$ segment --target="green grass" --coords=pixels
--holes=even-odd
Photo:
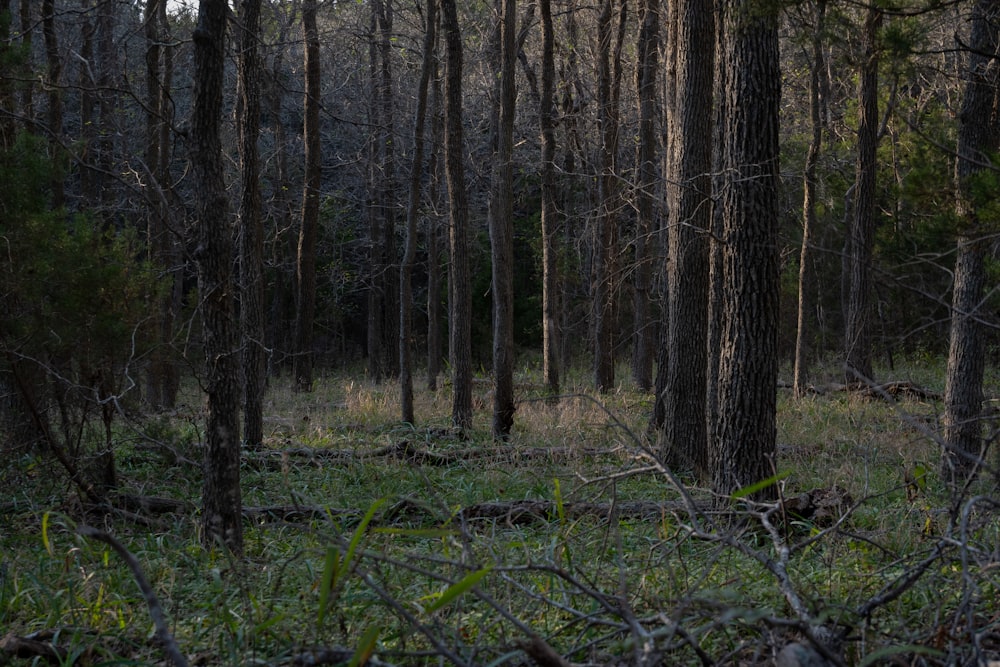
[[[27,455],[6,459],[0,478],[11,491],[0,530],[0,627],[18,636],[47,631],[46,640],[100,664],[153,664],[162,660],[148,611],[130,572],[109,547],[74,534],[75,525],[89,523],[113,533],[136,556],[166,611],[176,640],[191,661],[215,665],[281,664],[311,646],[340,646],[350,653],[370,644],[383,662],[436,665],[441,652],[472,665],[524,663],[522,644],[533,632],[575,663],[640,662],[644,646],[665,663],[765,664],[795,633],[798,618],[780,581],[754,554],[778,560],[780,544],[797,545],[828,527],[794,519],[777,527],[780,543],[751,515],[738,508],[697,529],[679,505],[680,493],[641,455],[652,399],[624,385],[596,402],[578,377],[557,406],[535,399],[521,403],[511,443],[498,446],[489,437],[489,383],[476,382],[476,424],[466,441],[449,428],[450,392],[417,391],[417,427],[398,424],[397,388],[334,376],[321,378],[312,394],[294,394],[282,379],[274,380],[265,406],[267,449],[320,448],[356,453],[352,458],[308,460],[291,457],[282,466],[243,465],[243,502],[249,506],[304,504],[331,508],[327,519],[246,522],[244,558],[200,547],[198,514],[151,516],[148,527],[121,513],[99,514],[83,506],[43,458]],[[839,392],[796,400],[786,390],[779,391],[779,469],[784,497],[817,488],[841,487],[856,504],[840,527],[789,553],[786,583],[816,621],[851,625],[842,656],[851,665],[893,649],[935,665],[972,659],[967,620],[972,619],[985,654],[997,655],[999,530],[996,508],[986,500],[970,508],[964,528],[952,510],[960,506],[936,476],[939,404],[911,401],[894,404]],[[123,492],[199,502],[200,470],[144,443],[138,429],[198,462],[201,414],[190,408],[120,428],[119,473]],[[554,509],[541,520],[525,524],[504,516],[463,522],[459,511],[481,502],[547,500]],[[579,502],[622,505],[630,501],[674,502],[656,518],[607,518],[565,512]],[[405,440],[435,454],[478,453],[439,467],[370,454]],[[929,477],[915,498],[906,497],[904,469],[924,463]],[[518,378],[521,399],[541,398],[539,377],[526,369]],[[992,479],[982,479],[965,496],[996,497]],[[887,597],[863,622],[854,613],[879,594]],[[894,596],[884,592],[918,568],[921,575]],[[910,375],[939,390],[927,369],[915,368]],[[704,502],[708,491],[691,485],[687,491]],[[370,525],[358,527],[362,516],[373,508]],[[193,393],[184,404],[203,405]]]

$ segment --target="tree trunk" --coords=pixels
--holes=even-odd
[[[944,453],[943,478],[958,487],[982,465],[983,445],[982,410],[985,357],[982,320],[986,309],[983,304],[986,279],[985,257],[991,242],[990,229],[985,229],[979,220],[979,208],[992,203],[977,185],[977,178],[992,171],[991,158],[1000,146],[1000,122],[996,113],[1000,83],[1000,68],[998,64],[1000,4],[995,0],[978,0],[974,6],[969,44],[968,78],[960,112],[956,168],[956,216],[959,227],[951,311],[951,328],[945,392],[944,438],[947,449]]]
[[[294,366],[295,388],[301,392],[311,391],[313,386],[313,328],[316,304],[316,246],[317,242],[322,158],[321,154],[319,116],[321,101],[321,84],[320,45],[316,17],[318,0],[304,0],[302,7],[303,32],[305,42],[304,59],[305,81],[303,138],[305,171],[301,220],[297,257],[297,311],[295,331],[296,346]]]
[[[411,278],[416,260],[418,230],[417,226],[421,197],[421,189],[424,171],[424,135],[429,82],[434,66],[434,47],[436,39],[436,0],[426,0],[426,23],[423,47],[421,72],[417,92],[417,105],[414,124],[413,157],[409,185],[406,231],[406,244],[400,271],[400,325],[399,336],[400,398],[401,416],[404,423],[415,424],[412,370],[412,352],[411,348],[413,299]]]
[[[206,359],[205,385],[208,397],[202,516],[203,544],[210,549],[220,543],[236,554],[242,554],[242,505],[240,484],[239,391],[239,365],[231,272],[233,249],[220,136],[227,9],[225,0],[200,0],[197,26],[193,34],[194,52],[194,90],[190,137],[192,146],[191,161],[197,209],[197,267]]]
[[[812,41],[812,61],[810,65],[809,108],[812,135],[805,161],[803,177],[803,225],[799,264],[796,338],[793,373],[793,393],[798,399],[805,394],[807,378],[808,330],[809,314],[813,307],[813,298],[812,284],[814,277],[812,240],[817,220],[816,193],[817,185],[817,167],[822,146],[823,128],[821,105],[825,102],[824,88],[822,84],[826,66],[822,43],[825,25],[826,0],[817,0],[816,23]]]
[[[724,5],[726,31],[721,66],[727,70],[724,164],[725,186],[722,192],[723,220],[721,260],[722,318],[718,387],[718,423],[712,468],[714,489],[723,499],[740,489],[771,477],[776,433],[777,334],[779,279],[777,246],[780,77],[777,19],[771,12],[751,11],[750,0],[725,0]],[[773,498],[773,484],[754,495]]]
[[[62,65],[55,23],[54,0],[42,0],[42,25],[47,65],[46,83],[49,88],[48,99],[47,122],[51,148],[53,154],[61,152],[63,113],[63,105],[61,91],[61,81]],[[62,171],[58,166],[59,159],[54,161],[54,169],[50,180],[52,191],[52,205],[56,210],[65,204],[65,190]]]
[[[239,215],[240,225],[240,308],[242,343],[244,440],[249,448],[261,447],[263,439],[263,397],[265,386],[263,243],[258,137],[260,132],[261,100],[260,85],[261,61],[259,44],[261,0],[243,0],[240,18],[241,28],[238,65],[239,87],[238,129],[241,164],[242,190]]]
[[[715,40],[712,0],[685,0],[677,5],[674,52],[676,60],[675,98],[669,101],[673,111],[669,174],[672,181],[667,189],[669,214],[668,315],[666,340],[668,348],[665,384],[657,399],[664,401],[664,459],[673,467],[692,471],[700,478],[708,477],[708,453],[706,403],[707,350],[709,258],[708,232],[711,222],[712,117],[706,111],[712,108],[714,62],[712,56]]]
[[[515,70],[517,60],[516,35],[516,0],[503,0],[500,20],[500,82],[497,171],[494,195],[495,201],[490,218],[490,234],[492,257],[493,346],[493,368],[495,381],[492,431],[494,438],[504,440],[508,438],[513,424],[515,411],[513,378],[513,305],[513,134],[516,99]]]
[[[441,185],[443,181],[441,177],[441,153],[443,125],[444,121],[442,105],[441,83],[438,68],[437,43],[433,60],[432,117],[432,148],[428,168],[431,180],[430,199],[433,204],[433,213],[427,218],[426,237],[428,260],[428,285],[427,308],[428,325],[427,334],[427,386],[429,391],[437,391],[437,379],[441,372],[442,354],[442,301],[441,296],[442,274],[441,241],[440,210]],[[440,21],[439,12],[435,18]]]
[[[866,382],[873,380],[872,353],[871,278],[875,228],[876,151],[878,140],[878,72],[879,60],[878,35],[884,13],[875,4],[867,9],[863,35],[864,49],[859,88],[859,119],[854,212],[851,221],[845,258],[848,265],[847,276],[845,344],[845,375],[847,383]]]
[[[556,194],[555,169],[556,144],[553,119],[555,84],[554,48],[555,42],[550,0],[540,0],[540,12],[543,36],[541,89],[539,118],[541,137],[541,224],[543,260],[543,378],[548,391],[553,396],[559,393],[560,386],[558,276],[558,212]]]
[[[462,78],[463,56],[462,39],[457,15],[456,0],[441,0],[442,26],[446,44],[445,119],[446,125],[445,148],[450,214],[449,236],[450,246],[449,351],[453,374],[453,424],[464,431],[472,426],[471,287],[468,249],[468,207],[464,168],[462,94]]]
[[[636,80],[638,103],[637,187],[636,208],[635,261],[633,287],[633,320],[634,324],[632,370],[633,381],[640,390],[647,391],[652,388],[653,346],[656,329],[651,318],[653,254],[656,222],[656,164],[658,145],[656,134],[656,115],[660,11],[660,0],[642,0],[639,11],[639,28]]]

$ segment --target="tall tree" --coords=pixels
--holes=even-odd
[[[203,541],[208,548],[220,542],[237,555],[243,550],[239,422],[239,358],[231,270],[233,251],[220,133],[224,79],[227,4],[225,0],[200,0],[198,22],[193,34],[194,54],[194,91],[191,119],[191,162],[197,209],[197,262],[200,306],[204,327],[204,345],[206,360],[207,419],[202,513]]]
[[[449,352],[453,375],[453,424],[463,430],[471,427],[473,418],[472,399],[471,324],[471,286],[468,247],[469,214],[464,169],[462,91],[463,47],[455,0],[441,0],[442,28],[446,45],[445,112],[445,155],[449,197],[449,257],[450,261],[449,284]]]
[[[666,360],[665,386],[657,388],[657,399],[664,401],[664,458],[671,466],[692,470],[701,478],[708,474],[708,453],[706,403],[708,351],[705,343],[708,325],[709,237],[712,209],[712,117],[714,60],[710,55],[715,51],[713,0],[682,0],[676,5],[671,33],[677,37],[671,52],[674,59],[674,98],[669,100],[671,115],[668,165],[669,259],[666,342],[669,353],[660,355]]]
[[[637,175],[635,257],[633,288],[633,314],[634,322],[632,368],[632,380],[642,390],[647,391],[652,388],[653,346],[655,329],[651,317],[654,234],[656,215],[656,163],[658,147],[656,128],[659,37],[661,17],[659,0],[641,0],[639,7],[639,33],[637,43],[636,85],[638,96],[638,140],[636,158]]]
[[[418,238],[417,224],[420,206],[424,169],[424,137],[426,121],[428,90],[431,74],[434,68],[434,51],[437,21],[436,0],[426,0],[425,31],[423,46],[421,71],[417,92],[417,104],[414,123],[413,156],[409,184],[405,248],[400,271],[400,304],[399,359],[401,395],[400,402],[403,423],[415,424],[413,398],[412,355],[412,316],[413,298],[411,278],[416,261]]]
[[[540,0],[539,4],[542,29],[542,65],[539,121],[541,137],[541,225],[543,261],[543,374],[546,387],[552,396],[558,394],[560,385],[558,278],[558,212],[556,192],[555,169],[556,143],[553,118],[554,112],[555,76],[554,50],[555,40],[550,0]]]
[[[53,152],[59,152],[62,138],[63,110],[61,77],[62,71],[62,61],[59,49],[59,43],[56,29],[54,0],[42,0],[42,25],[47,65],[46,83],[49,91],[48,96],[47,125]],[[51,181],[53,207],[60,208],[65,202],[65,187],[61,170],[57,168],[53,170]],[[58,159],[55,164],[59,164]]]
[[[858,96],[859,120],[857,134],[857,153],[854,204],[844,257],[848,267],[844,273],[846,280],[845,372],[847,383],[870,380],[872,376],[872,310],[871,303],[872,281],[871,276],[875,229],[876,154],[878,141],[878,106],[879,32],[883,19],[883,11],[875,2],[867,7],[862,36],[862,60],[859,79]]]
[[[982,420],[983,382],[985,362],[982,319],[985,313],[984,292],[986,281],[985,257],[995,228],[981,217],[981,210],[994,195],[993,190],[977,182],[996,168],[992,161],[1000,145],[1000,119],[998,113],[1000,98],[1000,3],[996,0],[977,0],[973,7],[968,47],[967,79],[959,119],[957,158],[955,167],[958,237],[951,310],[951,327],[945,391],[944,437],[947,448],[944,457],[944,477],[953,484],[962,484],[979,465],[983,447]]]
[[[493,338],[494,403],[492,432],[496,439],[508,439],[513,423],[515,409],[513,379],[513,306],[513,135],[516,100],[515,69],[517,60],[516,33],[516,0],[503,0],[500,20],[500,72],[499,139],[496,166],[497,171],[494,193],[494,204],[491,208],[490,231],[492,262]]]
[[[442,356],[442,300],[441,296],[442,274],[441,227],[439,213],[444,180],[441,175],[442,163],[441,157],[442,135],[444,122],[441,87],[441,78],[439,74],[437,48],[435,43],[433,58],[432,115],[431,152],[428,167],[430,182],[429,198],[433,206],[433,214],[427,218],[426,235],[428,273],[427,316],[428,320],[427,339],[427,386],[430,391],[437,391],[437,379],[441,372]],[[440,21],[439,12],[436,18]]]
[[[723,158],[724,188],[721,194],[722,216],[721,261],[722,319],[718,383],[718,418],[711,466],[714,490],[726,498],[736,490],[771,477],[776,431],[777,334],[779,278],[777,250],[780,78],[777,19],[773,11],[764,11],[751,0],[722,0],[725,35],[719,67],[727,69]],[[760,492],[762,496],[773,493],[773,487]]]
[[[263,397],[265,385],[263,242],[258,138],[260,130],[261,102],[261,67],[260,45],[261,0],[243,0],[240,13],[240,26],[238,72],[239,106],[237,114],[242,185],[239,215],[240,227],[239,265],[240,269],[240,307],[242,346],[244,439],[248,447],[259,447],[263,440]]]
[[[297,288],[295,333],[296,347],[294,365],[295,386],[297,391],[311,391],[313,384],[313,332],[316,304],[316,246],[317,242],[322,163],[320,129],[321,79],[320,44],[317,23],[317,0],[304,0],[302,7],[303,33],[305,42],[304,57],[305,82],[303,135],[305,172],[301,218],[297,257]]]

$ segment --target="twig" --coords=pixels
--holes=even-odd
[[[108,544],[123,559],[130,570],[145,600],[156,629],[156,635],[162,643],[165,651],[170,662],[177,667],[188,667],[188,662],[180,650],[169,629],[167,621],[159,601],[149,582],[144,574],[136,557],[113,536],[108,533],[86,525],[80,525],[76,532],[82,536],[98,540]]]

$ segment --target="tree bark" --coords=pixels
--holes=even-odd
[[[231,272],[233,249],[220,136],[227,9],[225,0],[200,0],[197,26],[193,34],[194,52],[194,95],[191,122],[191,160],[197,208],[197,244],[196,257],[206,359],[207,419],[202,513],[203,545],[213,549],[219,542],[236,554],[241,554],[243,548],[240,477],[239,398],[239,367]]]
[[[878,33],[882,23],[883,11],[874,4],[867,9],[862,38],[864,49],[859,88],[859,119],[854,207],[845,254],[847,283],[845,342],[845,376],[847,384],[873,380],[872,355],[871,278],[875,228],[876,153],[878,140],[878,74],[879,58]]]
[[[492,257],[493,344],[494,399],[492,431],[494,438],[502,440],[509,438],[515,411],[513,377],[514,352],[513,347],[513,196],[513,134],[516,99],[515,70],[517,60],[516,35],[516,0],[503,0],[500,20],[500,83],[497,170],[494,197],[495,201],[490,218],[490,234]]]
[[[449,351],[453,374],[453,402],[452,417],[454,425],[463,430],[471,428],[473,415],[472,404],[471,320],[471,287],[468,251],[468,207],[464,168],[462,102],[462,78],[463,56],[462,38],[457,15],[456,0],[441,0],[442,26],[446,44],[445,119],[446,125],[445,148],[450,214],[449,237],[450,266],[449,309]]]
[[[321,168],[322,162],[319,120],[321,85],[320,45],[317,25],[317,0],[304,0],[302,7],[303,32],[305,41],[304,58],[305,81],[303,134],[305,173],[301,219],[297,256],[297,289],[294,374],[296,390],[302,392],[313,391],[313,331],[316,303],[316,247],[318,235],[319,201],[322,182]]]
[[[977,0],[973,9],[968,58],[966,88],[959,116],[959,129],[955,173],[958,240],[952,299],[950,340],[945,389],[944,439],[947,448],[944,453],[943,477],[952,485],[961,485],[982,464],[983,444],[982,410],[985,351],[982,320],[985,314],[984,291],[987,278],[985,259],[992,238],[979,217],[979,207],[990,204],[977,189],[977,177],[992,171],[991,156],[1000,148],[1000,120],[997,115],[1000,84],[1000,32],[998,28],[1000,5],[996,0]]]
[[[718,387],[718,423],[712,468],[714,490],[724,499],[737,490],[772,477],[776,433],[777,331],[779,279],[777,246],[780,78],[777,21],[775,14],[751,9],[750,0],[724,0],[726,33],[721,66],[728,71],[725,106],[726,123],[723,172],[727,179],[722,194],[723,220],[721,260],[722,318]],[[773,484],[754,495],[773,498]]]
[[[428,168],[431,180],[430,191],[430,199],[433,204],[433,213],[427,218],[426,237],[428,261],[428,285],[427,308],[428,325],[427,334],[427,386],[429,391],[437,391],[437,379],[441,372],[442,356],[442,324],[443,314],[441,292],[442,272],[440,211],[442,184],[444,180],[441,176],[442,162],[441,157],[442,135],[444,122],[442,103],[441,83],[438,67],[437,43],[435,44],[433,62],[432,111],[432,147]],[[440,23],[440,12],[435,17]]]
[[[540,0],[540,14],[543,34],[541,87],[539,120],[541,136],[541,227],[543,259],[543,377],[548,392],[553,396],[559,393],[560,385],[558,275],[558,211],[556,193],[555,167],[556,142],[553,122],[555,82],[554,47],[555,42],[550,0]]]
[[[47,64],[46,83],[49,88],[48,99],[47,122],[53,154],[61,151],[63,116],[63,106],[61,90],[62,61],[60,56],[58,38],[56,31],[54,0],[42,0],[42,26]],[[52,204],[55,209],[61,208],[65,203],[65,187],[61,168],[55,167],[50,180],[52,191]],[[58,165],[59,161],[55,159],[54,164]]]
[[[413,298],[411,278],[416,261],[418,231],[417,227],[424,170],[424,136],[429,82],[434,66],[434,47],[436,39],[436,0],[427,0],[421,72],[417,92],[417,105],[414,122],[413,157],[409,185],[406,230],[406,244],[400,271],[400,323],[399,338],[400,398],[401,418],[404,423],[415,424],[412,367],[412,316]]]
[[[241,163],[242,189],[239,214],[240,226],[240,308],[242,343],[244,440],[249,448],[261,447],[263,439],[263,399],[265,384],[263,245],[263,233],[258,138],[260,130],[261,104],[261,60],[259,43],[261,0],[243,0],[241,9],[238,71],[239,99],[238,128]]]

